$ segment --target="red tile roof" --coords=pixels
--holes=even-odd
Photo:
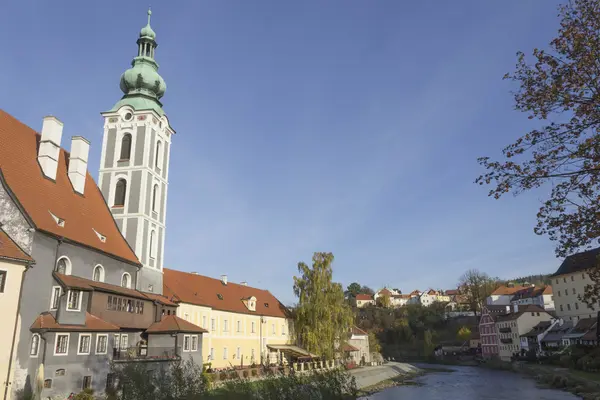
[[[228,311],[236,313],[251,314],[285,318],[289,317],[289,312],[286,307],[277,300],[269,291],[229,282],[226,286],[221,280],[185,272],[163,268],[163,294],[174,301],[210,307],[216,310]],[[256,311],[250,311],[242,300],[252,296],[256,297]]]
[[[553,294],[552,286],[546,286],[544,289],[544,290],[542,294],[545,295],[549,295]]]
[[[53,274],[57,280],[67,287],[90,291],[95,290],[118,294],[152,301],[156,301],[164,305],[172,306],[176,306],[178,305],[166,297],[162,295],[150,293],[144,293],[136,290],[102,282],[99,282],[79,277],[70,275],[59,274],[55,272]]]
[[[446,289],[445,294],[449,296],[454,296],[459,294],[459,290],[457,289],[452,289],[451,290],[447,290]]]
[[[103,320],[87,312],[86,311],[85,325],[71,325],[59,324],[51,313],[43,313],[39,315],[30,328],[33,331],[43,330],[56,331],[91,331],[95,332],[104,331],[120,331],[119,327]]]
[[[368,335],[368,333],[361,329],[355,326],[353,326],[351,330],[352,334],[357,335]]]
[[[75,192],[68,177],[67,169],[69,153],[61,149],[59,156],[56,181],[45,178],[37,161],[37,152],[40,135],[30,128],[2,110],[0,112],[0,171],[10,190],[38,230],[44,231],[90,247],[132,263],[141,264],[121,234],[101,193],[89,172],[86,178],[84,195],[80,195]],[[59,226],[49,212],[65,220],[63,228]],[[94,230],[105,236],[107,241],[101,242]]]
[[[17,245],[0,227],[0,259],[5,259],[19,261],[29,263],[31,263],[35,261]]]
[[[360,294],[356,295],[356,300],[360,300],[364,301],[373,300],[373,296],[368,294]]]
[[[381,295],[386,295],[390,296],[392,295],[391,291],[390,291],[386,288],[384,288],[379,291],[380,296]]]
[[[345,352],[352,352],[359,351],[359,349],[347,343],[342,346],[342,350]]]
[[[90,291],[95,290],[103,291],[123,295],[146,300],[150,300],[145,294],[136,290],[102,282],[99,282],[79,277],[70,275],[59,274],[54,271],[53,275],[58,281],[67,287]]]
[[[146,333],[173,333],[177,332],[186,333],[204,333],[208,332],[208,331],[200,327],[174,315],[163,316],[162,321],[153,323],[146,331]]]
[[[512,295],[521,290],[527,289],[530,287],[524,286],[513,286],[515,287],[500,286],[490,294],[493,295]]]

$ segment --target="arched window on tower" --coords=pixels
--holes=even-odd
[[[156,145],[155,163],[155,167],[159,168],[160,169],[161,168],[162,152],[162,142],[160,141],[158,141]]]
[[[156,233],[155,231],[151,231],[150,236],[150,256],[151,258],[156,259],[157,249],[156,250],[157,245],[156,240]]]
[[[126,195],[127,185],[126,181],[123,179],[119,179],[116,185],[114,202],[114,206],[124,206],[125,204],[125,199]]]
[[[129,134],[125,134],[122,139],[120,156],[120,160],[129,160],[130,158],[131,152],[132,136]]]
[[[102,266],[101,265],[97,265],[94,269],[93,274],[93,280],[99,282],[104,282],[104,270]]]
[[[153,188],[152,203],[152,209],[154,212],[158,212],[157,208],[158,204],[158,194],[159,188],[158,184],[155,184]]]
[[[123,272],[121,286],[125,288],[131,288],[131,277],[129,273],[125,272],[124,274]]]

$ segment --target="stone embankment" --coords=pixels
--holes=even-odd
[[[358,389],[362,389],[376,385],[383,381],[392,380],[402,377],[409,377],[417,375],[423,372],[418,368],[410,364],[395,362],[388,362],[388,363],[376,366],[363,367],[355,369],[349,371],[351,375],[355,378]]]

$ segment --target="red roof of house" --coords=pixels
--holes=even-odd
[[[161,321],[153,323],[147,330],[146,328],[146,333],[173,333],[177,332],[188,333],[204,333],[208,331],[200,327],[174,315],[168,315],[162,317]]]
[[[415,290],[411,292],[410,295],[419,295],[420,293],[420,291],[419,290]]]
[[[527,286],[520,286],[508,287],[503,285],[499,287],[490,294],[493,295],[512,295],[521,290],[531,288]]]
[[[391,296],[392,295],[391,291],[390,291],[386,288],[384,288],[379,291],[379,294],[383,295],[387,295]]]
[[[545,295],[549,295],[553,294],[552,286],[549,285],[545,287],[542,294]]]
[[[352,352],[359,351],[359,349],[347,343],[342,346],[342,350],[345,352]]]
[[[357,294],[356,296],[356,300],[360,300],[364,301],[373,300],[373,296],[368,294]]]
[[[104,331],[120,331],[119,327],[103,320],[87,312],[84,325],[59,324],[51,313],[44,313],[40,314],[31,326],[30,329],[34,331],[40,330],[57,331],[91,331],[95,332]]]
[[[174,301],[211,307],[212,309],[239,313],[261,315],[285,318],[289,317],[289,312],[285,306],[278,301],[269,291],[229,282],[225,285],[221,280],[195,274],[163,268],[163,294]],[[256,297],[256,311],[250,311],[242,301],[252,296]]]
[[[37,160],[37,152],[40,136],[32,129],[0,109],[0,171],[10,191],[38,230],[65,238],[135,264],[140,264],[138,259],[121,234],[103,197],[91,175],[87,172],[84,195],[80,195],[74,191],[67,173],[69,154],[65,149],[60,149],[56,181],[45,178]],[[64,220],[64,226],[60,227],[50,213]],[[106,237],[106,241],[102,242],[95,231]]]
[[[446,289],[445,294],[449,296],[454,296],[459,294],[459,290],[457,289],[452,289],[451,290],[447,290]]]
[[[357,335],[368,335],[368,333],[361,329],[355,326],[353,326],[351,330],[352,334]]]
[[[28,263],[32,263],[34,260],[17,245],[0,227],[0,259],[5,259],[24,262]]]

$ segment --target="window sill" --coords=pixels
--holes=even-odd
[[[117,160],[117,162],[128,162],[131,160],[129,159],[121,159]]]
[[[124,205],[114,205],[110,208],[120,209],[124,208]]]

